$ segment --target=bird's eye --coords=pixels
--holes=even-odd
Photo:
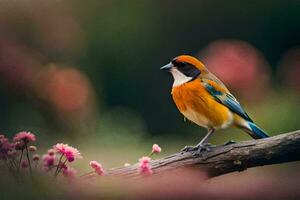
[[[174,60],[173,59],[172,64],[178,68],[179,68],[183,67],[187,65],[188,64],[184,62],[180,62],[178,61]]]
[[[172,63],[180,72],[189,77],[190,77],[194,78],[198,76],[201,72],[198,68],[193,65],[186,62],[182,62],[175,60],[173,60]]]

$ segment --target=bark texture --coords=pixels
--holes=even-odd
[[[275,164],[300,160],[300,130],[283,134],[264,139],[244,141],[224,146],[217,146],[208,152],[203,152],[199,155],[195,156],[190,152],[179,152],[160,159],[154,160],[151,163],[154,175],[184,168],[197,168],[207,174],[208,178],[237,171],[241,171],[253,167]],[[138,164],[135,164],[128,167],[115,168],[107,171],[107,175],[118,176],[136,177],[140,176],[138,172]]]

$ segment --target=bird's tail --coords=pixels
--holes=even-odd
[[[249,132],[249,135],[255,139],[260,139],[269,137],[269,135],[255,124],[255,123],[247,121],[248,128],[244,127],[243,128],[248,134]]]

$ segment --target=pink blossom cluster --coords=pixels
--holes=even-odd
[[[81,154],[80,153],[77,149],[73,147],[68,145],[68,144],[59,143],[55,145],[54,144],[53,148],[55,151],[63,156],[65,156],[65,157],[69,162],[73,162],[75,159],[76,158],[82,158]]]
[[[18,133],[14,136],[14,137],[12,142],[10,142],[8,138],[7,139],[4,135],[0,135],[0,159],[4,160],[6,164],[7,163],[11,163],[11,165],[7,165],[10,171],[13,172],[19,172],[21,168],[22,169],[29,168],[30,174],[32,171],[31,167],[30,152],[37,150],[35,146],[32,146],[28,147],[29,142],[34,142],[36,139],[35,135],[29,132],[23,131]],[[24,157],[23,154],[27,154]]]
[[[23,131],[16,134],[11,142],[5,136],[0,134],[0,159],[4,160],[3,164],[4,163],[11,163],[7,166],[10,172],[15,172],[17,175],[26,171],[29,171],[32,175],[32,164],[34,167],[34,169],[44,169],[48,174],[52,174],[56,177],[61,174],[65,177],[74,178],[76,177],[76,170],[70,166],[75,160],[82,157],[78,149],[63,143],[57,143],[42,156],[41,160],[42,162],[40,164],[40,157],[37,153],[37,147],[28,143],[36,142],[36,136],[32,133]],[[143,175],[151,175],[153,172],[151,164],[151,157],[153,154],[157,154],[161,152],[161,147],[157,144],[153,144],[152,149],[149,156],[145,156],[139,159],[138,168],[138,172]],[[82,175],[79,177],[85,177],[86,175],[97,174],[101,176],[105,174],[105,172],[102,166],[98,161],[92,160],[89,164],[93,171]],[[125,167],[130,167],[130,163],[125,163]]]
[[[151,158],[150,157],[154,154],[160,153],[162,149],[161,148],[158,144],[153,144],[151,154],[150,152],[149,157],[145,156],[139,159],[138,167],[138,171],[140,174],[147,175],[151,175],[153,173],[150,161],[151,161]]]
[[[104,175],[104,170],[101,164],[96,161],[90,161],[89,165],[90,163],[90,165],[95,171],[98,175]]]
[[[149,175],[151,175],[153,173],[150,162],[151,158],[149,157],[145,157],[147,156],[140,158],[139,161],[138,170],[140,174]]]
[[[36,152],[37,151],[37,147],[32,145],[28,147],[29,151],[32,152]]]
[[[55,154],[51,154],[47,153],[48,154],[45,154],[42,156],[43,166],[45,170],[49,170],[54,166],[55,160]]]
[[[18,141],[22,141],[26,143],[30,142],[31,140],[32,142],[36,141],[36,139],[35,135],[29,132],[23,131],[21,132],[20,132],[14,136],[13,140],[16,142]]]
[[[8,137],[7,139],[4,135],[0,135],[0,159],[4,159],[6,163],[11,163],[11,165],[7,165],[10,171],[19,174],[21,169],[25,169],[29,168],[29,172],[32,173],[32,163],[37,169],[39,165],[40,156],[36,152],[38,147],[28,144],[36,141],[36,136],[32,133],[23,131],[16,134],[13,138],[12,143],[10,143]],[[80,152],[75,148],[63,143],[59,143],[54,145],[52,149],[49,149],[47,153],[42,156],[42,160],[41,167],[47,171],[54,171],[54,175],[56,176],[60,174],[61,171],[64,176],[71,177],[75,177],[76,170],[68,166],[67,162],[74,162],[75,158],[81,158]],[[35,153],[35,154],[31,156],[30,153]]]
[[[79,151],[75,148],[66,144],[61,143],[57,143],[57,144],[53,146],[53,148],[48,150],[46,154],[44,154],[42,159],[44,168],[48,171],[50,171],[54,168],[54,176],[58,176],[61,172],[66,177],[74,178],[76,174],[76,170],[67,165],[69,164],[68,163],[74,162],[76,157],[77,158],[82,158],[82,157]]]
[[[8,155],[9,157],[9,152],[12,151],[13,147],[13,143],[12,145],[7,138],[3,135],[0,135],[0,159],[7,159]]]
[[[23,149],[27,148],[27,144],[30,142],[32,142],[36,141],[36,136],[32,133],[24,131],[17,133],[14,137],[13,139],[14,143],[14,148],[17,150],[25,150]]]
[[[76,170],[69,165],[72,163],[78,158],[82,158],[80,152],[75,148],[67,144],[59,143],[55,145],[44,154],[41,159],[42,163],[39,163],[40,157],[37,153],[37,147],[33,145],[28,145],[36,140],[36,136],[32,133],[23,131],[16,134],[13,138],[12,143],[10,143],[8,138],[0,134],[0,158],[6,161],[3,163],[11,163],[11,165],[6,165],[9,167],[9,171],[17,173],[16,175],[20,174],[20,169],[25,169],[21,171],[25,171],[28,167],[31,174],[32,172],[32,165],[34,165],[34,169],[43,168],[48,174],[52,174],[56,177],[61,173],[64,177],[75,178],[76,176]],[[104,175],[104,170],[101,164],[95,161],[91,161],[90,166],[94,169],[93,173],[97,173],[99,175]],[[29,155],[32,153],[34,155]],[[87,174],[81,175],[83,176]]]
[[[152,153],[160,153],[161,151],[161,147],[157,144],[153,144],[152,149]]]

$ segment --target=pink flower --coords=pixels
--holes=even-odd
[[[73,162],[75,159],[74,151],[66,151],[65,155],[67,159],[69,162]]]
[[[150,157],[145,156],[139,159],[139,163],[142,164],[149,163],[151,159]]]
[[[0,135],[0,144],[8,142],[8,140],[4,135]]]
[[[65,170],[66,169],[69,167],[64,163],[60,163],[59,166],[60,168]]]
[[[139,163],[138,170],[140,174],[149,175],[151,175],[153,172],[151,167],[150,162],[151,159],[148,157],[143,157],[139,159]]]
[[[13,139],[15,142],[20,141],[25,141],[23,142],[27,143],[31,141],[35,141],[36,139],[35,135],[29,132],[23,131],[21,132],[18,133],[18,135],[17,133]]]
[[[75,169],[70,167],[65,167],[67,168],[63,168],[63,175],[66,177],[71,178],[75,178],[76,174],[77,173]]]
[[[101,176],[104,175],[104,171],[103,168],[98,168],[100,169],[95,170],[96,173]]]
[[[153,172],[150,165],[148,164],[142,164],[144,165],[140,165],[139,168],[139,172],[140,174],[149,175],[153,174]]]
[[[96,161],[90,161],[89,165],[94,169],[101,168],[102,167],[101,164]]]
[[[14,144],[14,148],[17,150],[24,150],[25,149],[25,145],[24,141],[20,140],[22,141],[16,141]]]
[[[104,175],[104,170],[101,164],[96,161],[90,161],[89,165],[90,163],[90,165],[95,171],[98,175]]]
[[[37,147],[35,146],[29,146],[29,151],[33,152],[37,151]]]
[[[55,154],[55,150],[53,149],[49,149],[48,151],[48,155],[53,156]]]
[[[58,143],[57,144],[53,146],[53,149],[57,152],[63,154],[65,154],[66,148],[70,147],[67,145],[69,144]]]
[[[32,160],[34,161],[38,161],[40,158],[41,157],[37,154],[36,154],[32,156]]]
[[[69,162],[73,162],[75,159],[76,158],[82,158],[82,156],[81,156],[79,151],[75,148],[68,145],[68,144],[59,143],[55,145],[54,144],[53,148],[55,151],[65,156],[66,158]]]
[[[48,154],[44,154],[42,157],[42,159],[44,167],[48,168],[54,165],[55,157],[56,156],[51,156]]]
[[[9,152],[12,150],[13,146],[5,136],[1,135],[0,142],[0,158],[6,159],[6,156],[7,158]]]
[[[159,145],[155,144],[153,144],[152,149],[152,153],[160,153],[161,151],[161,147]]]
[[[23,168],[27,168],[29,166],[27,161],[26,160],[22,160],[21,163],[21,167]]]
[[[17,158],[15,157],[19,156],[18,150],[17,152],[15,149],[12,149],[7,152],[7,156],[10,158]]]

